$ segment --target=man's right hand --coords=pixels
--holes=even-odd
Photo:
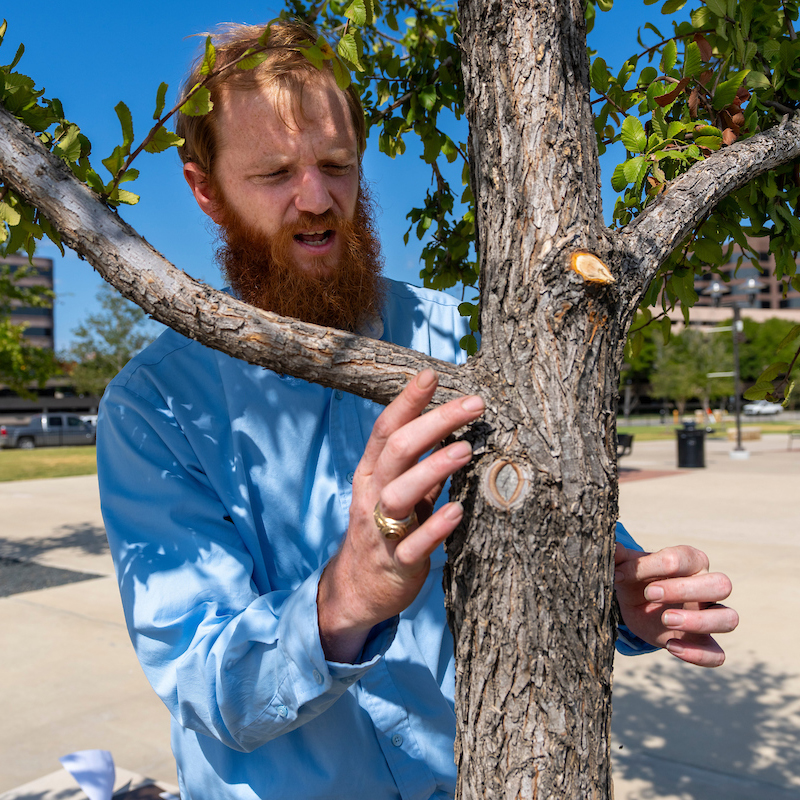
[[[433,514],[429,513],[446,479],[469,462],[472,454],[469,442],[459,441],[437,450],[420,462],[421,457],[455,431],[480,417],[485,407],[481,397],[472,396],[450,402],[422,415],[437,387],[437,375],[428,368],[415,377],[378,418],[354,476],[349,528],[340,551],[328,564],[320,580],[317,600],[320,636],[327,660],[348,663],[356,660],[373,626],[398,614],[413,602],[428,575],[430,554],[447,538],[462,518],[463,510],[459,503],[448,503]],[[389,540],[379,532],[373,517],[377,502],[386,518],[404,519],[416,510],[421,524],[400,540]]]

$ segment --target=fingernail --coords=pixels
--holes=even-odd
[[[461,460],[472,455],[472,445],[467,441],[461,440],[447,448],[447,455],[452,460]]]
[[[434,383],[436,379],[436,372],[430,368],[425,368],[417,377],[417,382],[418,388],[425,390],[430,388]]]
[[[650,585],[645,588],[644,593],[645,598],[650,601],[658,601],[664,598],[664,589],[658,586]]]
[[[448,504],[443,510],[443,514],[448,520],[453,521],[459,520],[463,516],[464,510],[462,504],[456,501]]]
[[[483,411],[485,407],[485,404],[483,400],[480,396],[471,396],[464,399],[461,404],[464,409],[471,412]]]
[[[667,642],[665,646],[668,651],[672,654],[676,656],[680,656],[685,655],[686,649],[683,643],[679,640],[675,639],[672,639]]]
[[[684,616],[681,614],[674,611],[668,611],[664,613],[662,620],[665,626],[672,628],[678,628],[682,626],[684,622]]]

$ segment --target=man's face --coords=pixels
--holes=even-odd
[[[218,147],[213,176],[205,176],[194,163],[185,164],[184,173],[201,208],[220,226],[222,244],[216,256],[231,286],[240,298],[257,307],[317,324],[354,331],[380,311],[384,285],[381,279],[382,261],[368,194],[360,185],[356,135],[344,94],[328,79],[305,85],[302,95],[294,100],[271,89],[227,94],[218,106]]]
[[[348,221],[353,221],[359,186],[359,166],[356,135],[344,94],[329,80],[306,83],[299,101],[268,87],[246,92],[228,92],[223,99],[217,120],[217,152],[214,166],[213,189],[215,204],[210,216],[225,226],[225,207],[255,232],[270,237],[286,226],[294,226],[288,258],[301,270],[323,277],[338,263],[342,253],[341,234],[324,226],[322,215],[329,213]]]

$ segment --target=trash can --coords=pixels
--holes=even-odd
[[[705,468],[704,445],[705,430],[697,428],[695,422],[685,422],[683,428],[676,430],[678,459],[677,468]]]

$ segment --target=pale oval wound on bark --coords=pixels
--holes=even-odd
[[[576,272],[587,282],[592,283],[607,284],[614,283],[616,280],[606,265],[598,258],[594,255],[585,251],[576,251],[571,257],[570,268]]]
[[[484,482],[484,494],[492,505],[505,510],[520,505],[527,495],[530,488],[530,481],[526,470],[520,465],[507,459],[501,459],[494,462],[485,473]]]

